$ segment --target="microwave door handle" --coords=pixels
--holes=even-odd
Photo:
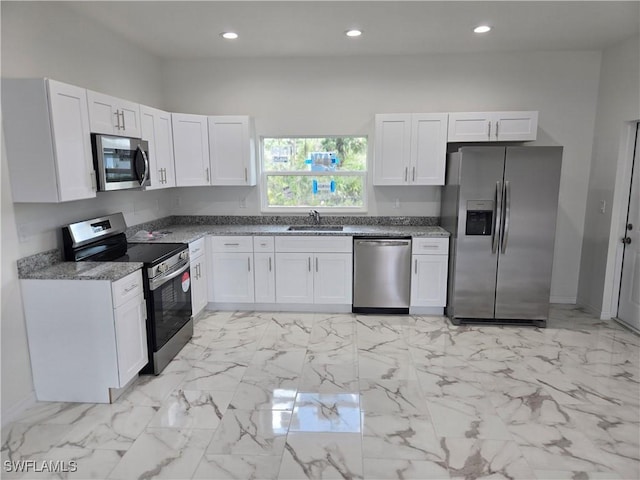
[[[140,182],[141,187],[144,187],[146,182],[147,182],[149,174],[149,163],[148,158],[145,151],[138,145],[137,149],[140,153],[141,154],[144,161],[144,173],[142,178]]]

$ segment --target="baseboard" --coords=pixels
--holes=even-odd
[[[1,421],[1,425],[4,429],[5,426],[19,418],[25,411],[35,405],[37,401],[35,391],[31,391],[30,394],[10,407],[6,411],[2,411]]]
[[[444,314],[444,307],[410,307],[409,313],[413,315],[422,315],[443,316]]]
[[[570,296],[551,296],[550,299],[550,303],[555,304],[576,304],[577,301],[577,297],[573,296],[569,297]]]
[[[238,311],[253,311],[276,312],[298,312],[321,313],[350,313],[352,308],[352,304],[294,304],[272,303],[216,303],[210,302],[207,306],[207,310]]]

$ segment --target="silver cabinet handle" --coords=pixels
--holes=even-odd
[[[318,259],[316,256],[315,261],[315,270],[317,274],[318,271]]]
[[[405,176],[404,181],[407,182],[408,180],[408,167],[405,167]]]
[[[122,119],[122,129],[125,130],[126,130],[126,126],[125,121],[124,111],[119,112],[121,113]]]
[[[136,283],[134,284],[131,285],[131,286],[124,289],[124,293],[128,293],[137,288],[138,286],[138,284]]]
[[[248,180],[248,174],[246,166],[244,169],[244,179],[246,183]]]
[[[239,246],[239,243],[224,243],[224,246]]]
[[[417,257],[414,261],[414,272],[417,276],[418,270],[418,262]]]
[[[96,175],[95,170],[93,170],[89,173],[91,185],[92,190],[97,190],[97,186]]]
[[[496,254],[498,246],[498,242],[500,235],[500,230],[498,226],[501,221],[502,209],[502,185],[501,181],[497,181],[496,184],[494,197],[494,201],[492,228],[491,236],[492,240],[492,253]]]
[[[412,170],[412,181],[415,181],[415,177],[416,171],[415,165]]]
[[[120,130],[121,129],[120,122],[120,117],[119,112],[117,109],[116,112],[114,114],[116,117],[116,129]]]
[[[491,134],[491,121],[489,121],[488,124],[488,137],[490,140]]]
[[[251,260],[249,256],[248,259],[248,272],[251,272]]]
[[[505,180],[504,189],[504,195],[505,199],[504,202],[503,221],[502,242],[501,249],[502,253],[505,253],[507,247],[509,230],[510,218],[510,182]]]
[[[210,182],[210,177],[209,170],[208,166],[205,170],[206,174],[206,181],[207,183]]]
[[[495,132],[496,140],[498,140],[499,132],[499,123],[497,120],[496,123]]]
[[[270,256],[269,258],[268,261],[269,259],[268,265],[269,263],[269,272],[273,271],[272,270],[272,259]]]
[[[308,257],[308,271],[311,272],[311,257]]]

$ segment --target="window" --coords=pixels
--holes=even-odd
[[[328,211],[366,211],[367,137],[348,137],[308,137],[262,138],[262,186],[263,206],[265,210],[292,211],[303,210],[311,208]]]

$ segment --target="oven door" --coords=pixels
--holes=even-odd
[[[191,283],[189,263],[179,264],[173,269],[149,281],[148,320],[150,343],[153,352],[159,351],[189,320],[192,314],[191,291]]]
[[[99,191],[107,191],[145,187],[150,184],[149,178],[148,143],[142,139],[92,134],[92,145],[98,177]]]

